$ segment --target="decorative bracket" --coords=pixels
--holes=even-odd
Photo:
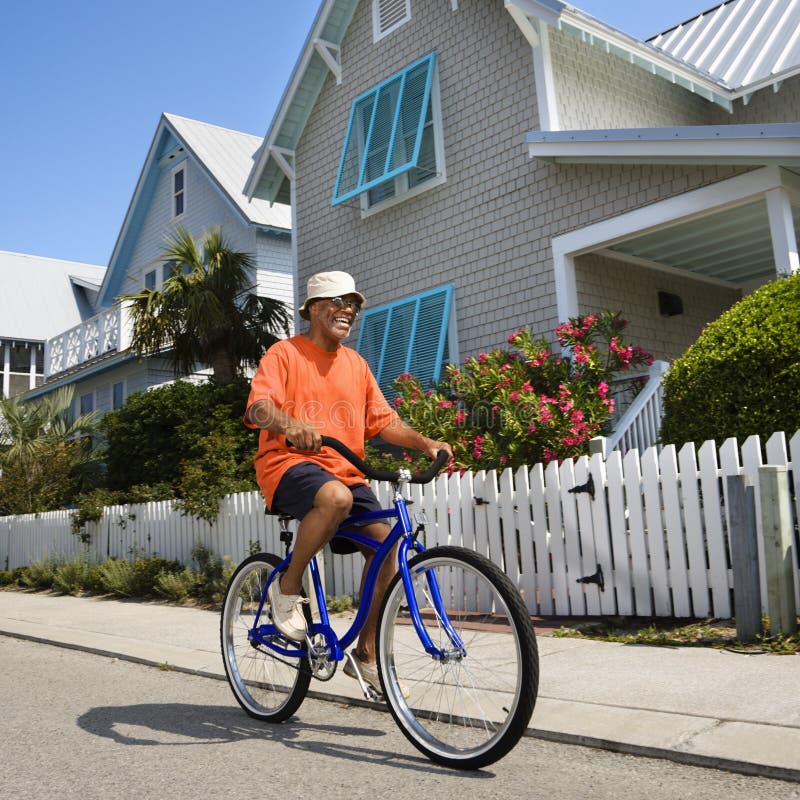
[[[339,46],[325,40],[317,38],[314,42],[314,46],[316,51],[325,62],[328,67],[335,77],[337,85],[340,85],[342,81],[341,50]]]

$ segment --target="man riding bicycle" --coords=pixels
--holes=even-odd
[[[312,557],[332,539],[340,524],[352,513],[378,510],[382,507],[362,475],[336,451],[321,450],[322,435],[335,436],[363,459],[365,440],[378,436],[390,444],[422,451],[433,459],[441,449],[453,457],[449,444],[431,440],[407,425],[387,403],[365,360],[356,351],[342,345],[365,301],[348,272],[334,271],[314,274],[307,283],[307,298],[298,314],[311,325],[307,331],[272,345],[263,357],[252,381],[244,423],[261,430],[255,464],[257,480],[270,510],[289,514],[300,521],[291,561],[283,576],[269,587],[274,623],[285,637],[302,642],[307,631],[302,606],[302,577]],[[362,677],[380,693],[380,684],[375,658],[375,632],[380,603],[394,572],[393,560],[388,558],[378,578],[374,600],[353,654]],[[367,524],[360,530],[377,541],[384,541],[391,527],[380,521]],[[362,584],[374,552],[364,548],[365,563]],[[337,541],[330,543],[335,552],[348,552]],[[356,678],[348,660],[344,672]]]

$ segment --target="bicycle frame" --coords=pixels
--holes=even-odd
[[[408,565],[409,551],[424,552],[425,548],[415,538],[405,499],[395,487],[394,508],[368,512],[351,516],[343,522],[336,534],[375,551],[366,576],[361,599],[355,619],[341,638],[331,628],[316,557],[312,558],[309,567],[321,622],[309,625],[308,636],[320,635],[324,637],[330,660],[337,661],[344,659],[344,652],[356,639],[362,629],[374,598],[378,575],[384,563],[398,543],[398,564],[412,622],[423,648],[433,659],[444,660],[453,653],[434,644],[428,633],[421,615],[412,583],[412,576]],[[250,639],[284,656],[297,658],[308,657],[305,650],[285,646],[276,628],[271,624],[259,624],[269,586],[292,559],[290,553],[272,573],[262,593],[254,624],[248,635]],[[450,640],[452,647],[461,655],[465,655],[463,643],[451,624],[434,574],[430,570],[426,577],[435,611]],[[347,528],[395,516],[398,520],[383,543]]]

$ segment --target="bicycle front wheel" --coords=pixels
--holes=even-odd
[[[510,751],[524,733],[532,713],[538,689],[538,655],[533,625],[519,594],[507,576],[483,556],[459,547],[436,547],[413,558],[408,564],[424,627],[438,652],[434,656],[425,651],[412,622],[401,574],[396,575],[387,592],[380,615],[377,642],[379,669],[385,698],[398,725],[411,743],[435,762],[462,769],[477,769],[496,761]]]
[[[301,704],[307,692],[311,676],[308,658],[282,655],[263,644],[253,640],[249,634],[255,624],[262,595],[270,575],[281,561],[276,555],[263,553],[252,556],[241,563],[231,578],[225,596],[220,625],[223,662],[229,683],[238,702],[250,716],[267,722],[282,722],[291,716]],[[270,605],[267,599],[258,620],[259,624],[268,624],[270,620]],[[284,648],[297,649],[300,645],[288,641],[276,634],[274,642]]]

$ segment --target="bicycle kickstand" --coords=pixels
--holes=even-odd
[[[356,678],[364,695],[365,699],[373,701],[379,700],[380,696],[373,687],[365,682],[362,677],[357,662],[351,653],[346,653],[345,656],[348,659],[354,670]]]

